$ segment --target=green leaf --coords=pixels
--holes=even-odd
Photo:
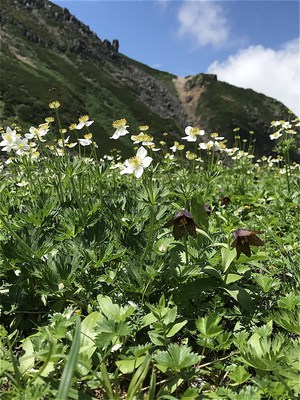
[[[235,384],[235,385],[239,385],[242,384],[248,380],[251,376],[252,375],[248,373],[243,366],[239,365],[240,366],[235,367],[235,369],[228,374],[229,378],[236,383]]]
[[[180,400],[194,400],[198,399],[199,393],[199,389],[194,388],[190,388],[185,391]]]
[[[217,336],[221,333],[223,332],[222,326],[218,325],[221,320],[221,316],[215,313],[205,317],[199,317],[196,322],[196,326],[200,333],[206,338],[213,338]]]
[[[166,336],[169,338],[173,336],[178,332],[180,331],[183,326],[185,326],[188,321],[186,320],[183,321],[175,324],[174,324],[171,329],[167,332]]]
[[[243,276],[236,274],[228,274],[226,277],[225,284],[227,284],[227,285],[231,283],[235,282],[243,278],[241,277]]]
[[[191,213],[194,219],[194,220],[199,226],[204,228],[204,230],[207,230],[209,224],[208,215],[205,210],[204,206],[204,202],[200,195],[199,195],[192,197],[191,204]]]
[[[182,369],[190,367],[195,364],[200,360],[200,356],[192,352],[191,348],[186,346],[181,346],[176,343],[170,344],[167,351],[158,351],[155,357],[155,360],[158,367],[159,368],[163,367],[164,368],[170,369],[175,372],[180,372]]]
[[[140,356],[142,357],[135,358],[135,357],[123,359],[116,362],[116,364],[120,370],[123,374],[127,374],[131,373],[142,364],[146,357],[147,356]]]
[[[143,317],[141,325],[141,328],[143,328],[152,324],[157,321],[157,318],[152,314],[154,313],[149,313]]]
[[[76,328],[75,333],[69,355],[65,366],[63,372],[57,395],[57,398],[61,400],[67,400],[70,388],[71,388],[73,375],[75,370],[77,360],[80,347],[80,332],[81,326],[80,317],[76,315]]]
[[[236,256],[236,249],[231,249],[223,247],[221,250],[222,262],[222,269],[224,273],[225,273],[230,266],[232,262]]]
[[[96,348],[95,342],[96,334],[95,328],[98,322],[103,320],[103,316],[99,311],[95,311],[90,314],[86,317],[84,319],[81,324],[81,338],[80,353],[84,353],[90,358],[91,358]]]
[[[101,310],[105,316],[109,319],[115,320],[118,321],[123,321],[128,317],[134,313],[134,307],[130,306],[121,307],[118,305],[113,303],[111,299],[107,296],[103,296],[101,294],[97,296],[97,300],[101,309]]]
[[[23,341],[22,346],[22,348],[25,353],[19,358],[20,368],[21,373],[23,374],[27,372],[32,368],[34,367],[35,359],[34,348],[30,337],[28,337]]]
[[[162,311],[163,317],[163,321],[165,325],[169,325],[169,324],[174,322],[176,318],[177,314],[177,306],[176,306],[172,308],[164,308]]]
[[[300,306],[300,296],[292,292],[291,292],[283,296],[282,296],[278,299],[277,303],[278,307],[289,310],[293,310],[295,307],[296,306]]]
[[[227,292],[227,293],[237,301],[247,312],[252,313],[255,311],[255,306],[248,292],[243,288],[237,285],[233,285],[223,289]]]
[[[221,281],[222,281],[222,277],[219,271],[216,269],[210,266],[207,266],[202,269],[202,272],[204,272],[216,278]]]
[[[133,400],[135,395],[139,392],[142,384],[146,377],[147,376],[152,356],[149,353],[145,358],[143,362],[135,373],[132,379],[128,388],[126,399],[127,400]]]
[[[281,284],[280,280],[273,277],[260,274],[254,274],[252,275],[255,281],[260,287],[264,293],[268,293],[271,289],[278,290]]]
[[[283,328],[287,331],[294,334],[300,335],[300,310],[296,309],[292,311],[287,311],[283,309],[282,310],[274,312],[271,316],[275,323]]]
[[[149,331],[148,334],[150,339],[152,343],[158,346],[162,346],[165,345],[165,340],[163,335],[162,334],[155,331]]]

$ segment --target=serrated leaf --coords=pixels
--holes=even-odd
[[[25,353],[19,358],[20,371],[23,374],[29,371],[30,369],[34,367],[34,364],[35,358],[33,345],[31,340],[28,336],[23,342],[22,344],[22,348]]]
[[[190,367],[196,363],[200,360],[200,356],[192,352],[191,348],[186,346],[181,346],[176,343],[170,344],[167,351],[159,351],[155,357],[155,360],[159,368],[161,366],[171,370],[177,372],[181,371],[182,369]]]

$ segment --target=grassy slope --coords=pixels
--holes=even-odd
[[[7,19],[5,26],[6,35],[2,41],[0,86],[2,91],[1,105],[2,111],[0,123],[4,125],[17,122],[27,129],[29,124],[43,123],[43,118],[49,115],[48,105],[49,101],[57,100],[61,101],[65,124],[74,123],[81,114],[88,113],[95,121],[92,130],[99,145],[99,153],[105,153],[115,146],[126,147],[126,141],[112,142],[109,138],[112,133],[111,121],[125,116],[130,124],[132,134],[136,131],[139,124],[150,124],[153,133],[158,139],[163,131],[171,131],[181,133],[183,128],[178,121],[164,118],[150,111],[148,107],[137,99],[137,93],[124,82],[119,82],[110,70],[111,61],[101,54],[96,58],[76,55],[69,49],[73,42],[79,38],[86,40],[87,48],[101,48],[101,42],[89,32],[87,27],[82,28],[83,32],[80,37],[72,24],[62,24],[60,19],[55,20],[47,10],[36,10],[13,9],[8,1],[1,1]],[[244,90],[222,82],[214,81],[207,86],[207,90],[201,97],[196,114],[201,115],[201,124],[208,132],[217,130],[228,137],[232,136],[232,128],[239,126],[243,135],[253,129],[257,135],[257,142],[262,151],[266,150],[267,127],[277,111],[279,118],[287,118],[287,109],[280,103],[250,90]],[[154,69],[120,54],[120,57],[152,76],[162,81],[174,95],[176,90],[172,81],[174,75]],[[46,46],[29,41],[24,35],[25,30],[32,32],[48,45]],[[28,59],[29,64],[17,58],[16,54]],[[62,10],[57,6],[52,6],[52,12]],[[251,110],[252,116],[245,112],[245,105]],[[120,68],[116,63],[113,67]]]
[[[57,100],[61,102],[65,124],[73,123],[82,114],[87,113],[96,121],[92,130],[99,145],[99,153],[105,153],[112,148],[112,142],[109,138],[113,131],[112,121],[125,116],[133,128],[141,124],[150,124],[154,132],[160,132],[162,125],[167,130],[174,130],[178,128],[176,121],[166,120],[150,111],[147,106],[138,100],[134,91],[125,84],[118,84],[106,66],[99,60],[92,61],[77,56],[67,51],[65,55],[56,51],[53,47],[49,48],[30,42],[23,36],[21,31],[24,27],[30,29],[30,22],[32,17],[29,13],[15,9],[15,16],[22,28],[9,23],[10,19],[6,25],[6,36],[3,41],[1,53],[2,59],[0,84],[2,93],[3,111],[0,122],[4,125],[16,122],[27,128],[29,124],[43,123],[43,118],[49,115],[48,105],[50,101]],[[52,41],[62,28],[54,21],[46,17],[42,24],[49,23],[48,31],[38,24],[34,29],[35,34],[48,41],[52,31]],[[169,74],[154,70],[140,63],[134,62],[141,68],[158,78],[162,77],[171,84],[172,75],[168,79]],[[76,34],[64,26],[63,36],[70,41]],[[17,58],[16,54],[27,59],[31,65]],[[113,141],[113,145],[126,146],[126,142],[122,143]],[[67,46],[63,38],[61,46]]]

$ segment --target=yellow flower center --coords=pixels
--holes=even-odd
[[[89,116],[88,115],[84,115],[79,118],[79,122],[87,122],[89,120]]]
[[[128,161],[129,165],[133,167],[135,169],[141,166],[143,166],[142,160],[137,156],[135,156],[131,158]]]
[[[113,122],[112,126],[116,129],[120,128],[125,126],[127,122],[125,118],[123,118],[118,120],[117,120]]]
[[[150,128],[149,127],[148,125],[141,125],[143,126],[139,126],[139,130],[142,131],[146,131]]]
[[[49,103],[49,108],[52,109],[58,109],[60,107],[60,103],[58,101],[54,101],[54,102]]]

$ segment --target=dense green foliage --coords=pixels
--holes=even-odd
[[[299,164],[290,164],[288,156],[296,132],[281,120],[277,147],[284,157],[255,160],[249,152],[214,147],[201,150],[195,145],[195,155],[177,146],[173,153],[161,142],[161,150],[155,153],[151,145],[148,151],[154,161],[143,169],[141,178],[122,174],[119,152],[98,161],[94,144],[79,148],[78,153],[70,148],[64,132],[54,122],[47,125],[48,132],[34,131],[36,146],[24,150],[24,141],[8,153],[9,161],[1,165],[0,198],[1,348],[0,346],[2,399],[38,400],[43,399],[170,399],[196,399],[277,400],[296,399],[300,394],[299,372],[300,330],[299,216],[300,194]],[[251,256],[242,255],[237,259],[231,233],[239,228],[264,231],[259,236],[265,245],[251,248]],[[173,239],[172,228],[163,227],[182,209],[189,210],[197,227],[195,236],[185,235],[177,240]],[[1,136],[7,145],[13,133]]]

